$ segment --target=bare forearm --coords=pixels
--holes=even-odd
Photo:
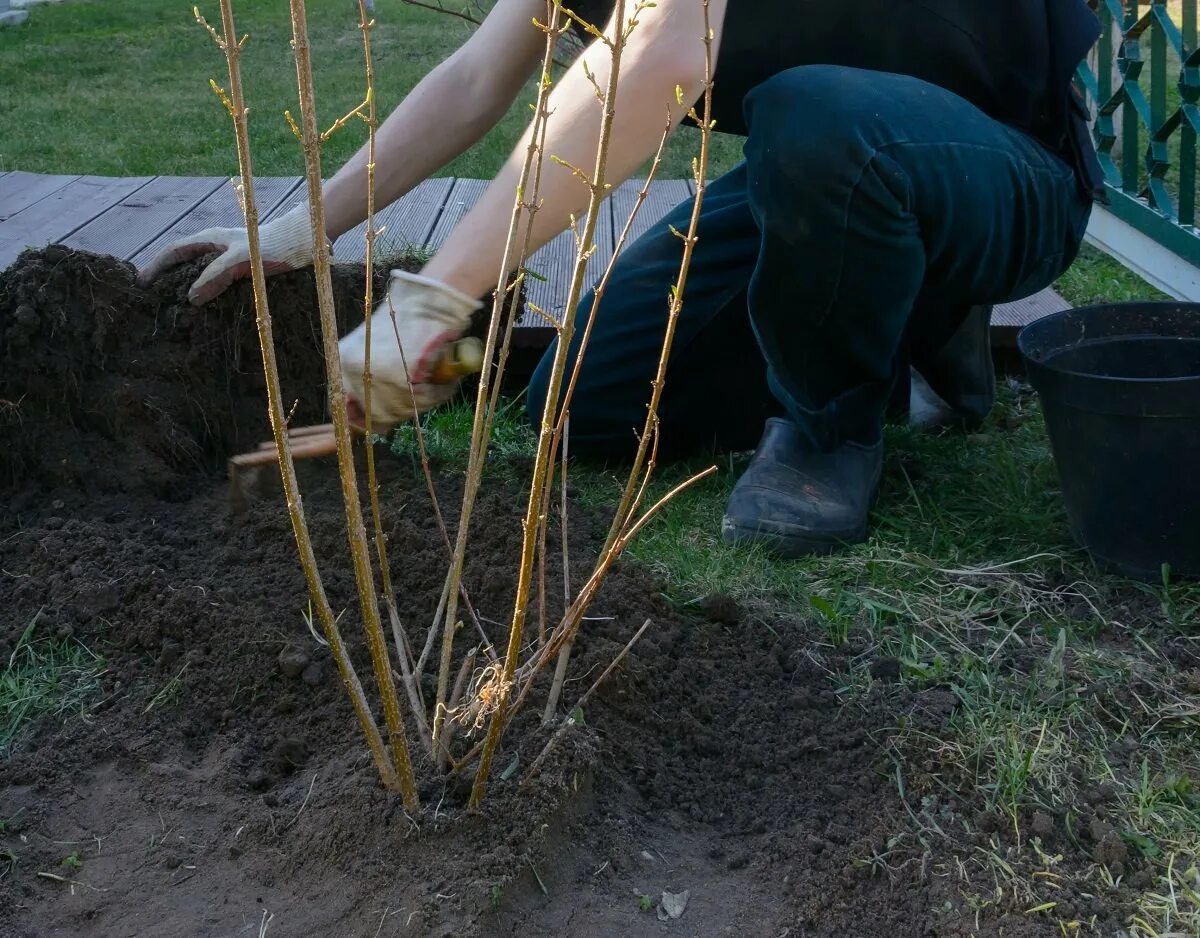
[[[503,114],[512,99],[501,94],[477,94],[469,69],[451,59],[435,68],[380,125],[376,139],[375,203],[378,208],[390,204],[478,141]],[[365,220],[367,208],[367,149],[364,145],[323,188],[327,233],[331,240]]]
[[[703,86],[702,28],[686,29],[686,24],[667,41],[644,34],[641,45],[631,41],[622,66],[606,168],[606,183],[616,184],[636,171],[654,150],[668,118],[677,123]],[[529,131],[476,205],[425,268],[425,273],[474,296],[494,287],[501,264],[511,267],[517,259],[503,255]],[[601,110],[593,87],[578,61],[552,93],[545,152],[590,174],[594,166],[600,132]],[[586,208],[590,191],[569,169],[547,158],[543,165],[539,195],[541,202],[530,237],[530,250],[536,250],[568,225],[570,218]],[[601,88],[606,86],[610,69],[610,51],[598,42],[589,47],[583,58]],[[682,106],[675,98],[677,84],[683,90]]]

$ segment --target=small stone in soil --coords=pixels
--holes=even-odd
[[[311,688],[323,683],[325,670],[322,661],[312,661],[304,670],[301,676],[302,681]]]
[[[684,914],[690,898],[690,892],[686,890],[680,893],[662,892],[657,916],[660,921],[678,920]]]
[[[278,665],[281,672],[285,677],[294,678],[301,675],[310,663],[311,659],[307,650],[299,646],[287,645],[281,651],[278,658]]]

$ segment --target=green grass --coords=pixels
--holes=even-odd
[[[192,0],[123,0],[119,3],[78,0],[69,4],[35,7],[25,26],[0,30],[0,76],[7,132],[0,137],[0,170],[109,175],[234,175],[238,170],[228,116],[208,86],[210,77],[226,85],[224,58],[192,16]],[[250,36],[242,61],[256,173],[267,175],[299,175],[304,171],[302,154],[282,115],[285,109],[297,110],[288,9],[285,3],[242,3],[236,8],[238,29]],[[467,38],[469,24],[395,0],[378,0],[374,33],[378,100],[383,113],[389,112],[420,79]],[[361,40],[352,0],[312,0],[307,4],[319,112],[324,126],[359,103],[364,93]],[[492,177],[526,126],[532,85],[483,142],[443,169],[442,174],[476,178]],[[332,137],[325,148],[324,165],[328,173],[343,163],[365,139],[365,128],[357,120]],[[663,167],[664,178],[688,175],[697,136],[682,131],[672,143]],[[716,144],[713,164],[720,170],[739,158],[740,141],[729,139]],[[198,4],[210,22],[219,19],[215,0]]]
[[[104,672],[104,662],[76,639],[38,635],[40,612],[27,626],[9,658],[0,669],[0,757],[6,756],[25,736],[41,718],[50,717],[61,720],[86,716],[100,690],[99,676]]]
[[[1100,303],[1123,302],[1142,300],[1164,300],[1169,298],[1112,258],[1089,245],[1084,245],[1078,257],[1070,269],[1060,279],[1054,286],[1068,302],[1077,307]]]

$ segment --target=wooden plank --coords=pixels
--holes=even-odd
[[[128,260],[168,228],[187,214],[226,181],[220,177],[157,177],[151,182],[113,206],[72,234],[64,243],[78,249],[116,256]]]
[[[1070,304],[1052,288],[1047,288],[1029,297],[1011,303],[996,306],[993,310],[991,322],[991,338],[993,346],[1004,348],[1015,348],[1017,334],[1024,326],[1048,315],[1071,308]]]
[[[533,255],[527,266],[532,273],[541,277],[529,277],[526,282],[527,302],[535,305],[554,318],[560,320],[565,310],[578,249],[575,232],[568,229],[558,235]],[[596,250],[589,259],[584,282],[585,289],[589,289],[604,273],[612,257],[614,242],[611,211],[606,200],[602,205],[595,233]],[[531,309],[526,309],[517,324],[523,329],[542,328],[553,332],[553,327]],[[578,220],[578,229],[582,232],[586,219],[585,215]]]
[[[630,244],[643,234],[679,204],[691,198],[692,194],[690,183],[685,180],[656,180],[651,186],[646,199],[633,223],[626,245]],[[628,180],[615,190],[609,200],[612,209],[614,238],[619,238],[644,184],[643,180]]]
[[[244,225],[244,217],[237,191],[230,180],[226,180],[223,184],[169,226],[151,241],[137,250],[131,259],[138,268],[147,266],[163,248],[175,241],[211,227],[239,227]],[[273,209],[299,185],[299,177],[264,177],[256,180],[255,190],[260,216],[264,216]]]
[[[304,177],[294,177],[295,184],[285,197],[280,201],[269,211],[264,212],[260,205],[260,222],[269,221],[283,214],[296,206],[305,202],[307,198],[307,184]]]
[[[0,268],[7,267],[27,247],[59,242],[112,206],[149,183],[153,177],[136,177],[122,178],[82,176],[0,223]]]
[[[77,175],[42,175],[16,171],[7,174],[0,182],[0,223],[81,177]]]
[[[482,194],[488,184],[488,180],[456,179],[426,244],[427,250],[434,251],[443,244],[456,224],[470,209]]]
[[[452,177],[428,179],[376,214],[376,229],[384,229],[376,240],[375,251],[378,258],[424,249],[455,181]],[[334,256],[340,262],[362,262],[364,258],[366,221],[340,236],[334,244]]]

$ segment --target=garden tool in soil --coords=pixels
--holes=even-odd
[[[151,283],[166,269],[195,258],[220,251],[189,290],[188,299],[193,305],[202,305],[222,293],[235,280],[249,278],[251,270],[248,238],[245,228],[209,228],[176,241],[164,248],[140,275],[141,283]],[[265,274],[269,276],[310,266],[313,260],[313,243],[308,204],[303,203],[281,216],[260,226],[259,239]]]
[[[483,364],[483,343],[475,337],[465,337],[442,346],[428,369],[428,382],[439,387],[455,387],[460,378],[480,372]],[[278,457],[274,439],[261,442],[256,450],[231,457],[228,462],[231,501],[235,506],[246,504],[258,488],[263,467],[275,466]],[[333,425],[329,424],[293,428],[288,431],[293,459],[298,460],[330,455],[337,451]],[[347,397],[351,420],[357,429],[362,429],[362,412],[356,409],[358,400]],[[372,405],[372,429],[391,429],[376,423]],[[376,383],[372,380],[372,397],[374,402]]]

